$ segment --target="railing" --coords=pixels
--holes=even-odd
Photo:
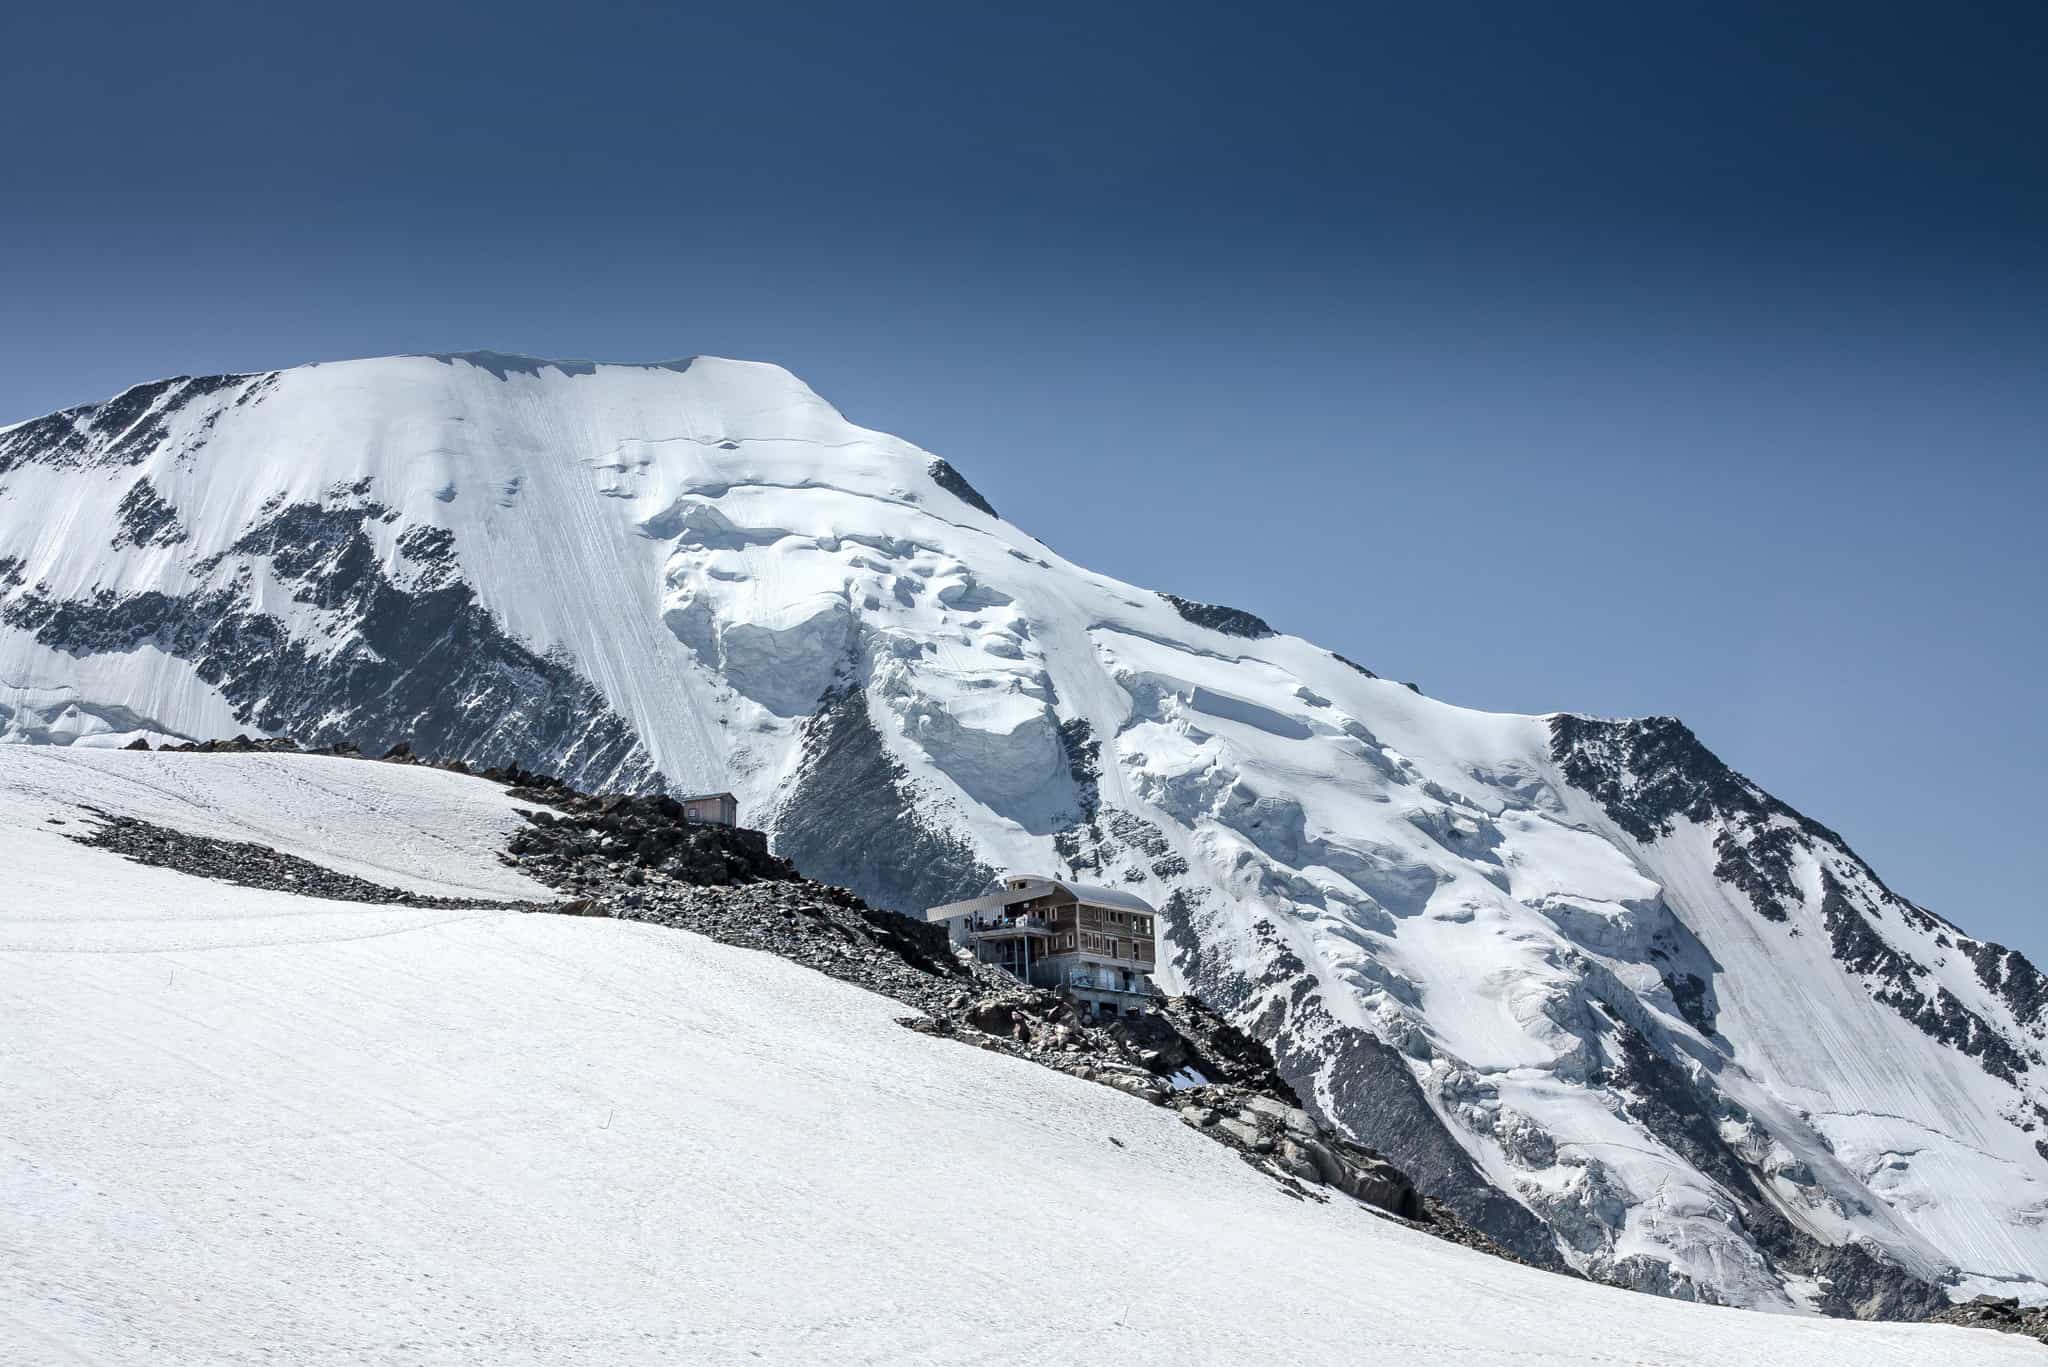
[[[1033,914],[1022,914],[1016,916],[997,918],[975,918],[969,922],[969,933],[978,934],[1018,930],[1051,932],[1051,923],[1041,916]]]

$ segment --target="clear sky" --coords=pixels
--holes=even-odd
[[[9,5],[0,16],[0,422],[99,397],[146,378],[402,351],[482,348],[613,360],[716,353],[785,363],[851,415],[947,455],[1010,517],[1082,562],[1151,586],[1241,606],[1442,698],[1495,709],[1680,714],[1730,762],[1846,836],[1901,892],[2048,962],[2037,778],[2047,767],[2044,507],[2048,477],[2048,8],[2039,4],[979,4],[937,3],[126,5]]]

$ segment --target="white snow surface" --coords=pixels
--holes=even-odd
[[[1303,963],[1330,1018],[1406,1053],[1430,1104],[1482,1170],[1559,1229],[1566,1257],[1598,1273],[1639,1255],[1706,1293],[1739,1304],[1796,1310],[1807,1294],[1764,1265],[1716,1181],[1661,1142],[1594,1080],[1607,1015],[1675,1042],[1717,1091],[1741,1102],[1723,1132],[1762,1171],[1774,1201],[1823,1241],[1869,1241],[1907,1268],[2037,1298],[2048,1287],[2048,1172],[2021,1123],[2048,1096],[2031,1078],[2016,1087],[1912,1027],[1833,961],[1813,908],[1820,869],[1802,854],[1803,920],[1772,924],[1714,875],[1713,832],[1688,825],[1653,846],[1619,831],[1560,776],[1543,717],[1475,713],[1367,675],[1284,633],[1255,641],[1193,625],[1155,594],[1085,570],[934,483],[930,455],[848,421],[786,370],[713,358],[643,367],[412,356],[321,365],[252,378],[179,408],[140,465],[21,465],[0,497],[0,553],[17,559],[18,589],[58,598],[235,590],[269,610],[297,640],[336,649],[347,627],[230,553],[238,535],[279,502],[370,498],[394,511],[370,526],[387,572],[410,574],[397,540],[419,526],[452,531],[461,576],[520,641],[575,663],[679,790],[733,789],[747,821],[776,832],[802,760],[802,725],[834,681],[863,684],[872,720],[925,811],[998,872],[1060,873],[1124,887],[1161,906],[1176,891],[1206,954],[1249,976],[1280,951]],[[637,1213],[588,1238],[568,1232],[532,1285],[574,1284],[675,1349],[580,1264],[594,1249],[622,1279],[618,1286],[716,1286],[769,1321],[789,1313],[808,1286],[755,1266],[723,1242],[717,1263],[642,1254],[648,1235],[717,1232],[674,1204],[650,1150],[600,1164],[606,1146],[684,1123],[651,1071],[624,1076],[658,1028],[645,1017],[660,1000],[669,1041],[646,1056],[701,1070],[742,1115],[771,1104],[719,1081],[707,1032],[778,1076],[800,1077],[803,1106],[827,1106],[855,1077],[909,1108],[890,1111],[889,1140],[907,1157],[922,1123],[948,1136],[923,1175],[946,1202],[1008,1202],[990,1224],[963,1224],[985,1248],[1026,1249],[1050,1222],[1029,1214],[1032,1172],[1059,1169],[1025,1143],[1006,1165],[909,1068],[994,1069],[897,1036],[881,1011],[724,951],[631,928],[458,917],[436,930],[335,949],[223,950],[249,977],[192,975],[209,1008],[255,1010],[302,974],[332,976],[333,1001],[308,1010],[353,1013],[376,997],[381,1029],[479,1051],[527,1006],[552,1043],[510,1073],[557,1126],[578,1030],[619,1030],[626,1061],[589,1065],[615,1128],[546,1161]],[[126,654],[78,657],[0,636],[0,685],[15,739],[117,742],[133,734],[217,735],[250,728],[188,664],[147,644]],[[1284,1238],[1294,1268],[1429,1266],[1444,1254],[1338,1212],[1270,1211],[1251,1179],[1214,1189],[1250,1204],[1170,1217],[1146,1186],[1145,1216],[1106,1200],[1061,1257],[1097,1257],[1115,1285],[1165,1284],[1129,1231],[1212,1224],[1211,1240]],[[451,1106],[373,1104],[375,1122],[354,1123],[326,1105],[307,1112],[304,1151],[330,1157],[388,1140],[414,1155],[442,1144],[487,1163],[542,1163],[524,1120],[493,1120],[507,1093],[454,1080]],[[1085,720],[1100,743],[1100,803],[1156,831],[1159,853],[1124,845],[1095,868],[1067,869],[1052,836],[1075,819],[1077,793],[1059,728]],[[743,972],[858,1027],[876,1057],[856,1063],[800,1024],[761,1021],[712,984]],[[1674,1006],[1647,951],[1669,933],[1693,936],[1717,969],[1718,1039],[1701,1035]],[[1039,1272],[980,1277],[952,1237],[846,1256],[899,1269],[920,1289],[956,1282],[1022,1298]],[[1930,936],[1894,917],[1875,927],[1995,1027],[2038,1040]],[[872,1325],[863,1309],[816,1322],[823,1337],[884,1358],[941,1351],[885,1292]],[[735,1183],[756,1197],[790,1177],[790,1152],[751,1178],[732,1149],[699,1144],[695,1197],[744,1222]],[[175,509],[188,536],[176,545],[110,546],[117,505],[139,478]],[[419,1157],[475,1207],[473,1230],[518,1240],[489,1184],[449,1157]],[[1750,1322],[1630,1307],[1688,1327],[1654,1356],[1615,1346],[1615,1361],[1687,1360],[1694,1327]],[[411,1196],[380,1218],[426,1231],[463,1203]],[[579,1019],[601,993],[560,986],[609,963],[625,1004]],[[543,1003],[485,1001],[489,975],[548,980]],[[1187,1325],[1190,1305],[1136,1297],[1152,1339]],[[451,983],[445,1007],[404,989],[379,998],[371,979]],[[798,1265],[832,1283],[830,1240],[804,1240]],[[340,1195],[308,1197],[305,1226],[278,1237],[328,1239],[315,1231]],[[1159,1121],[1159,1172],[1196,1157]],[[1560,1282],[1527,1282],[1529,1304],[1580,1304]],[[848,1195],[806,1168],[822,1221]],[[677,974],[712,996],[674,1005],[656,981]],[[1055,1351],[1004,1310],[1020,1356]],[[291,1142],[260,1126],[248,1139],[261,1163]],[[417,1332],[482,1332],[449,1300],[449,1316]],[[423,1257],[414,1274],[457,1276],[463,1256]],[[1098,1154],[1083,1167],[1106,1184],[1129,1155]],[[1375,1272],[1343,1277],[1340,1295],[1372,1298]],[[387,1267],[355,1294],[400,1297]],[[1182,949],[1157,976],[1169,990],[1189,966]],[[1556,1340],[1575,1362],[1602,1336]],[[1067,1083],[1033,1077],[1021,1087],[1063,1097]],[[746,1340],[737,1320],[708,1356]]]
[[[1345,1201],[1302,1203],[1161,1108],[1040,1067],[903,1030],[901,1006],[779,960],[651,925],[513,912],[435,913],[340,904],[214,884],[77,845],[50,831],[85,802],[245,840],[276,840],[282,809],[319,793],[341,816],[296,848],[332,861],[366,845],[414,851],[377,867],[483,896],[507,890],[491,839],[510,807],[490,784],[424,769],[299,758],[1,753],[0,843],[9,873],[0,901],[0,1361],[25,1364],[794,1363],[1409,1363],[1994,1367],[2038,1361],[2038,1346],[1988,1331],[1800,1319],[1684,1304],[1561,1278],[1438,1242]]]

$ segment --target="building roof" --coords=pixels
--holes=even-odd
[[[1099,885],[1033,875],[1022,877],[1021,886],[1004,888],[981,897],[946,904],[928,909],[925,914],[927,921],[943,921],[958,916],[987,911],[994,911],[1006,906],[1040,897],[1055,889],[1063,891],[1083,904],[1156,916],[1156,910],[1142,899],[1128,892]]]
[[[1051,879],[1047,881],[1065,890],[1079,901],[1088,905],[1156,915],[1153,906],[1131,893],[1102,885],[1076,882],[1068,880]]]
[[[692,802],[716,799],[723,799],[736,802],[736,796],[729,792],[715,792],[692,795],[676,799],[681,802]]]

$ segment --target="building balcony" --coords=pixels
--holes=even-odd
[[[1043,917],[1030,914],[1022,914],[1014,916],[995,918],[978,918],[969,922],[967,934],[973,939],[990,939],[1041,936],[1049,937],[1053,933],[1051,924]]]

